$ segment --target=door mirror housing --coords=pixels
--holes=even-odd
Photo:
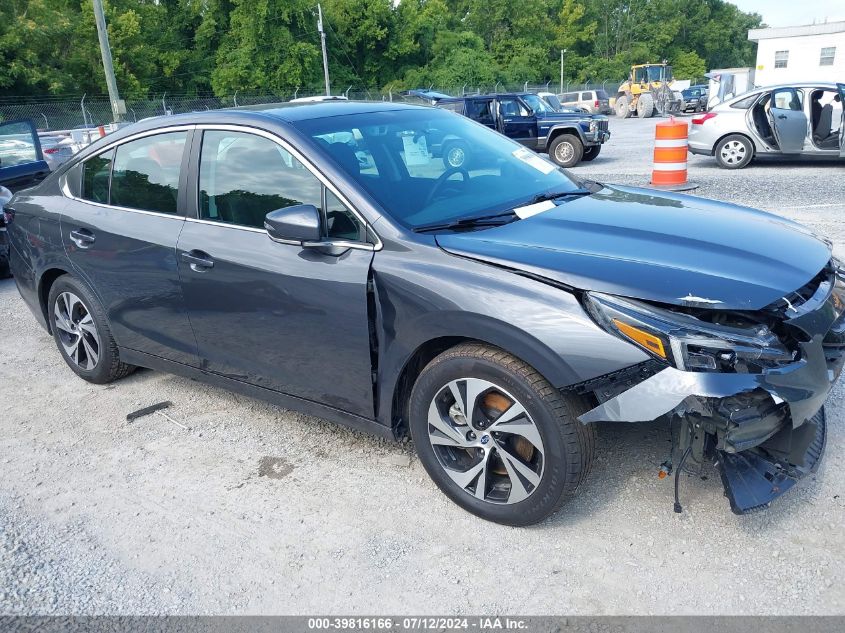
[[[315,242],[321,240],[321,218],[320,211],[312,204],[301,204],[282,208],[272,211],[265,216],[264,226],[270,238],[279,242],[293,244],[301,244],[305,242]]]

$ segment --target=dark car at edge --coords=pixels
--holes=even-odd
[[[557,111],[538,95],[531,93],[502,93],[437,99],[436,106],[461,114],[514,140],[536,152],[545,154],[558,165],[565,168],[574,167],[582,161],[591,161],[598,157],[603,144],[610,139],[609,122],[606,116],[587,112]],[[464,143],[451,143],[452,153],[445,152],[446,159],[451,165],[456,166],[455,156],[462,161],[464,155],[473,152],[473,148]]]
[[[843,365],[845,282],[828,243],[795,223],[755,210],[678,194],[578,180],[534,152],[470,120],[439,109],[391,103],[336,102],[176,115],[137,123],[95,142],[35,187],[17,193],[10,203],[11,262],[19,292],[72,371],[87,382],[109,383],[141,367],[188,376],[388,438],[411,436],[422,464],[440,489],[461,507],[488,520],[514,525],[532,524],[554,513],[587,479],[595,449],[596,422],[659,424],[668,434],[665,469],[677,475],[717,465],[733,512],[742,513],[763,508],[818,466],[826,439],[824,402]],[[447,137],[460,139],[476,150],[459,167],[451,166],[433,147]]]

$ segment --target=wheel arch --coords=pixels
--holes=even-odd
[[[582,144],[582,145],[586,146],[586,140],[583,132],[578,125],[571,126],[561,125],[554,125],[549,131],[547,138],[546,148],[550,147],[553,141],[562,134],[572,134],[578,137]]]
[[[476,343],[498,348],[528,364],[556,387],[571,384],[578,381],[576,373],[561,356],[529,334],[518,330],[507,324],[496,325],[482,322],[473,327],[457,329],[462,333],[433,335],[415,344],[402,363],[387,363],[391,366],[401,366],[400,371],[393,373],[398,377],[389,389],[390,398],[389,403],[390,423],[396,436],[401,437],[407,431],[409,397],[414,384],[425,366],[438,355],[458,345],[465,343]]]
[[[48,316],[48,308],[47,303],[51,289],[56,280],[65,275],[70,274],[70,271],[64,268],[54,266],[43,271],[39,277],[37,286],[38,300],[49,333],[52,334],[52,327],[50,318]]]
[[[759,150],[759,149],[755,140],[751,135],[740,131],[731,131],[720,136],[713,144],[710,155],[715,157],[717,146],[725,139],[730,136],[741,136],[750,141],[753,150],[752,159],[755,157]]]

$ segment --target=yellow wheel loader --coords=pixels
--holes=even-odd
[[[628,118],[635,115],[641,118],[647,118],[658,114],[663,115],[679,113],[682,105],[682,94],[678,91],[673,90],[674,79],[672,75],[672,67],[664,62],[660,64],[644,64],[632,66],[629,79],[620,86],[617,92],[615,103],[616,115],[622,118]]]

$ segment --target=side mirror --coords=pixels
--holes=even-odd
[[[265,216],[264,226],[270,238],[283,243],[298,244],[305,242],[315,242],[321,240],[321,218],[319,210],[312,204],[302,204],[282,208],[272,211]]]

